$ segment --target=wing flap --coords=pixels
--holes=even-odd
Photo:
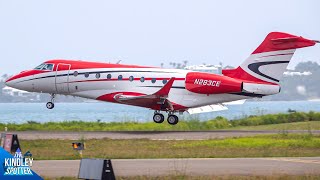
[[[190,114],[195,114],[209,112],[218,111],[227,110],[228,108],[222,104],[214,104],[212,105],[203,106],[195,108],[190,108],[186,111]]]
[[[244,99],[240,100],[233,101],[222,103],[224,105],[241,105],[245,103],[246,99]]]

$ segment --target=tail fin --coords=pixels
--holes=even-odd
[[[261,83],[273,84],[277,84],[285,71],[296,49],[315,45],[317,41],[305,39],[305,38],[285,33],[279,32],[270,32],[265,39],[258,47],[239,67],[235,69],[223,70],[222,73],[227,76],[243,80],[250,82]]]

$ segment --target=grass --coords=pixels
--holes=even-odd
[[[162,140],[134,139],[127,140],[95,139],[85,140],[86,149],[83,153],[83,158],[99,158],[122,159],[157,158],[224,158],[247,157],[305,157],[320,156],[320,136],[309,134],[287,134],[268,135],[263,135],[251,137],[229,138],[224,139],[198,140],[172,140],[168,141]],[[78,153],[73,150],[71,146],[72,140],[25,140],[21,142],[22,151],[30,150],[35,160],[67,159],[80,159]]]
[[[251,116],[244,118],[230,121],[222,117],[218,117],[212,120],[204,121],[200,121],[196,119],[185,121],[180,121],[177,125],[173,126],[167,123],[159,124],[152,122],[145,122],[141,123],[135,122],[112,122],[108,123],[99,121],[93,122],[75,121],[53,122],[40,123],[33,121],[28,121],[27,123],[21,124],[7,123],[9,124],[0,123],[0,129],[5,129],[6,126],[9,131],[26,131],[30,130],[43,131],[143,131],[147,130],[154,131],[181,131],[204,130],[234,129],[259,130],[310,130],[320,130],[320,112],[311,112],[306,113],[300,112],[285,114],[275,114],[256,116]]]
[[[279,175],[259,176],[239,176],[234,175],[220,176],[197,176],[177,175],[169,175],[165,176],[157,176],[153,177],[149,176],[140,176],[124,177],[120,176],[116,177],[116,179],[123,180],[173,180],[171,179],[180,180],[213,180],[211,179],[220,180],[268,180],[272,180],[276,179],[281,180],[319,180],[320,176],[318,175]],[[45,180],[49,180],[53,179],[58,180],[75,180],[78,178],[74,177],[61,177],[59,178],[44,178]]]
[[[230,128],[227,129],[234,130],[280,130],[278,131],[285,130],[320,130],[320,121],[309,121],[307,122],[296,122],[290,123],[272,124],[266,125],[248,126],[238,126]]]

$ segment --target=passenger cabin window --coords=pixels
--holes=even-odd
[[[110,75],[112,74],[108,74],[107,77],[107,79],[111,79],[112,76]]]
[[[129,78],[129,82],[130,80],[132,82],[134,79],[133,75],[132,77],[131,75]]]
[[[166,78],[165,80],[164,78],[162,82],[164,83],[162,84],[164,84],[168,83],[167,82]]]
[[[145,80],[144,76],[143,78],[142,76],[140,79],[141,82],[144,82]]]
[[[99,79],[101,75],[99,74],[101,73],[96,73],[96,78]]]
[[[154,83],[156,82],[156,78],[152,78],[151,82]]]
[[[78,71],[75,71],[73,74],[75,77],[78,76]]]
[[[123,76],[121,75],[119,75],[118,78],[118,80],[122,80]]]
[[[87,72],[83,75],[87,78],[89,77],[89,72]]]

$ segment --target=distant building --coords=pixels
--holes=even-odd
[[[222,74],[222,66],[220,65],[194,65],[190,66],[187,66],[183,69],[195,71],[205,72],[217,74]]]
[[[285,73],[284,71],[284,76],[308,76],[312,74],[310,71],[298,72],[290,71],[286,71]]]
[[[32,95],[32,93],[26,91],[20,90],[14,88],[8,87],[7,86],[2,89],[2,93],[7,95],[14,96],[27,97]]]
[[[224,69],[235,69],[235,67],[228,65],[223,68]]]
[[[36,101],[40,100],[40,98],[39,94],[35,93],[33,93],[17,89],[9,87],[8,88],[7,86],[2,89],[2,94],[4,94],[15,97],[20,97],[27,98],[31,100],[36,100]]]

